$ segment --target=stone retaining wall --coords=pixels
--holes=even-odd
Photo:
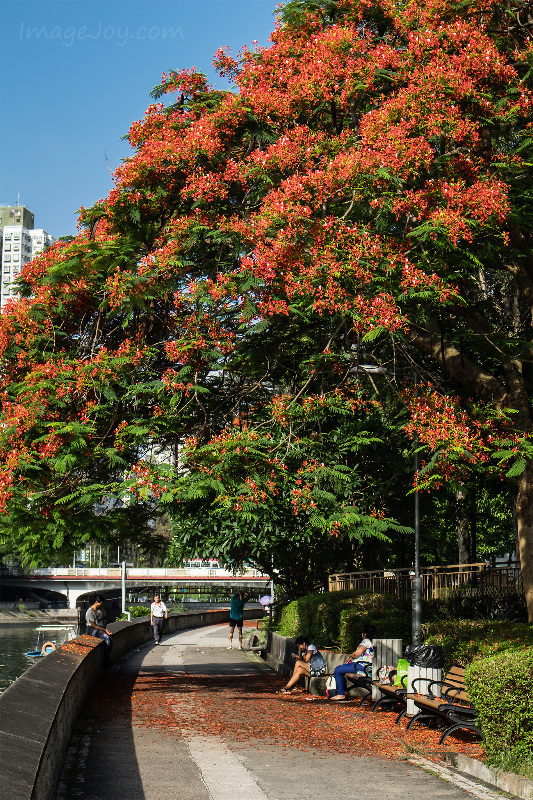
[[[284,677],[289,678],[292,673],[294,665],[294,660],[291,655],[298,652],[295,643],[295,639],[282,636],[272,631],[268,631],[266,645],[264,652],[264,657],[268,665],[270,666]]]
[[[11,800],[52,800],[66,749],[79,714],[93,686],[101,675],[105,644],[94,637],[82,636],[72,640],[33,665],[0,696],[0,797]],[[109,627],[113,632],[113,658],[117,659],[136,646],[151,639],[152,633],[149,616],[138,620],[113,623]],[[229,618],[229,610],[218,610],[183,614],[171,614],[165,624],[165,633],[227,622]],[[245,619],[257,618],[258,609],[244,610]]]

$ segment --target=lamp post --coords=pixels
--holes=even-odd
[[[412,643],[415,645],[419,643],[422,617],[422,581],[420,573],[420,513],[419,492],[415,488],[414,517],[414,574],[411,585],[412,595]],[[350,371],[359,374],[366,374],[373,383],[372,375],[386,375],[387,370],[377,365],[359,364]],[[415,436],[414,468],[415,476],[419,470],[419,464],[418,441]],[[417,376],[415,372],[411,379],[414,385],[416,393],[417,381]]]
[[[131,619],[131,612],[126,611],[126,562],[122,560],[121,565],[121,594],[122,614],[126,615],[129,621]]]
[[[422,581],[420,573],[420,513],[419,494],[418,489],[415,489],[415,544],[414,575],[412,581],[412,645],[418,645],[420,638],[420,634],[422,615]],[[418,439],[415,434],[414,471],[417,476],[419,469]],[[415,372],[413,380],[416,393],[417,381],[417,377]]]

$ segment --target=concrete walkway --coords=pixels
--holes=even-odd
[[[227,626],[215,626],[176,633],[164,639],[161,646],[145,645],[107,673],[86,708],[68,752],[56,800],[293,800],[297,798],[344,800],[414,800],[422,796],[431,800],[463,800],[472,794],[485,800],[496,800],[502,796],[470,780],[461,786],[448,782],[406,760],[396,760],[350,754],[314,743],[312,747],[297,747],[283,740],[283,726],[295,736],[294,725],[305,725],[305,711],[311,712],[313,703],[301,704],[298,716],[291,717],[292,708],[273,692],[283,682],[258,659],[239,650],[227,651]],[[251,697],[245,686],[257,687],[264,712],[257,723],[257,704],[250,708]],[[344,704],[344,709],[331,709],[331,735],[335,736],[335,714],[353,713],[353,704]],[[354,731],[359,719],[353,714]]]

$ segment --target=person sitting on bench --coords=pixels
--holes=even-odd
[[[359,674],[364,675],[365,666],[372,663],[373,655],[373,650],[372,641],[376,636],[376,630],[370,623],[361,634],[362,640],[356,650],[349,656],[349,660],[345,663],[335,668],[334,672],[337,694],[330,699],[333,701],[341,701],[346,700],[346,687],[345,676],[348,674]]]
[[[312,644],[309,637],[305,636],[300,636],[294,641],[299,652],[291,654],[296,660],[292,675],[286,686],[279,690],[278,694],[287,694],[293,691],[294,687],[302,677],[306,678],[311,676],[311,672],[310,661],[314,654],[318,652],[316,645]]]

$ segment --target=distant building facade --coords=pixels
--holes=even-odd
[[[34,229],[34,215],[30,210],[23,206],[0,206],[0,229],[3,230],[5,226],[21,225],[28,229]]]
[[[12,283],[16,279],[22,268],[46,248],[53,244],[55,239],[43,229],[34,229],[34,215],[30,210],[22,206],[5,206],[0,208],[0,231],[1,265],[2,276],[0,283],[0,308],[4,306],[8,299],[17,295],[17,291]]]

